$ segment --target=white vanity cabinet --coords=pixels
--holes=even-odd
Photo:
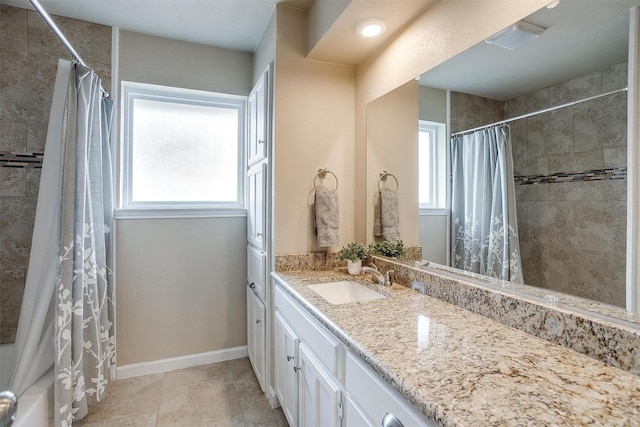
[[[249,285],[247,288],[247,347],[248,357],[253,367],[256,377],[261,388],[264,392],[265,383],[266,361],[264,348],[265,348],[266,329],[265,324],[266,313],[265,306]]]
[[[341,426],[343,408],[342,401],[342,388],[339,378],[342,378],[344,351],[342,344],[320,324],[309,316],[300,305],[287,295],[280,287],[276,286],[274,292],[275,313],[274,366],[276,395],[290,426],[319,427]]]
[[[307,344],[303,341],[299,347],[299,366],[298,370],[300,377],[299,410],[299,425],[307,427],[340,427],[342,416],[342,397],[341,386],[316,357]]]
[[[299,369],[298,365],[299,357],[298,352],[299,338],[294,330],[277,310],[275,316],[274,351],[274,360],[275,392],[285,416],[290,426],[298,426],[298,400],[299,384],[298,375]]]
[[[285,291],[279,283],[280,278],[274,275],[275,341],[274,353],[276,394],[291,427],[301,426],[328,427],[380,427],[385,417],[397,420],[401,424],[387,424],[391,426],[418,427],[429,427],[434,426],[396,390],[384,381],[372,368],[351,352],[323,325]]]
[[[436,427],[420,413],[396,390],[390,386],[376,373],[356,356],[350,352],[346,354],[345,381],[345,387],[348,397],[346,414],[347,426],[384,426],[383,420],[386,415],[389,419],[394,418],[401,424],[388,424],[393,426],[416,427]]]

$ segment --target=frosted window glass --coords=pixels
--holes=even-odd
[[[238,109],[204,105],[198,105],[143,99],[134,99],[133,106],[131,161],[131,201],[136,202],[216,202],[234,201],[238,200],[239,114]]]
[[[419,180],[419,204],[432,204],[433,202],[431,192],[432,162],[431,156],[432,150],[431,132],[420,132],[419,133]]]

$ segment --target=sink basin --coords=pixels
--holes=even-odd
[[[337,282],[332,282],[308,285],[308,287],[326,300],[332,304],[343,304],[366,301],[377,299],[384,298],[385,296],[365,286],[353,281],[339,281]]]

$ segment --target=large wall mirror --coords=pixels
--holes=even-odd
[[[640,78],[628,74],[629,10],[640,4],[640,0],[628,1],[562,1],[554,8],[543,8],[522,21],[545,29],[540,36],[512,50],[482,42],[422,75],[419,81],[413,81],[370,103],[367,108],[368,181],[374,181],[377,170],[390,163],[402,176],[401,184],[410,186],[412,193],[400,202],[414,210],[417,226],[410,224],[406,229],[419,229],[418,236],[400,235],[404,241],[422,245],[424,260],[447,266],[452,265],[450,249],[456,238],[451,232],[450,197],[450,134],[522,116],[528,116],[509,122],[512,150],[518,234],[525,284],[625,308],[627,217],[627,92],[628,80]],[[417,145],[425,146],[424,138],[430,141],[431,159],[420,153]],[[419,186],[430,185],[431,196],[426,196]],[[436,169],[424,177],[425,163]]]

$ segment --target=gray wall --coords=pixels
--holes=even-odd
[[[516,185],[518,226],[525,283],[622,306],[625,304],[626,219],[626,179],[588,180],[588,171],[626,167],[626,148],[627,98],[623,93],[511,122],[514,166],[514,174],[529,177],[567,173],[585,172],[586,180],[579,182],[557,182]],[[627,83],[627,64],[624,63],[504,102],[462,94],[451,94],[452,121],[455,132],[625,87]]]
[[[188,219],[141,219],[116,221],[117,362],[119,366],[226,349],[246,344],[246,218],[192,218]],[[253,54],[120,31],[119,79],[242,95],[250,93],[253,70]]]
[[[45,142],[58,58],[70,59],[69,54],[37,13],[0,4],[0,153],[8,157],[9,153],[43,153]],[[40,168],[17,168],[0,166],[0,343],[14,342],[29,258],[40,176]],[[92,67],[103,78],[103,87],[109,91],[111,68],[111,28],[56,16],[55,20],[87,64]]]

